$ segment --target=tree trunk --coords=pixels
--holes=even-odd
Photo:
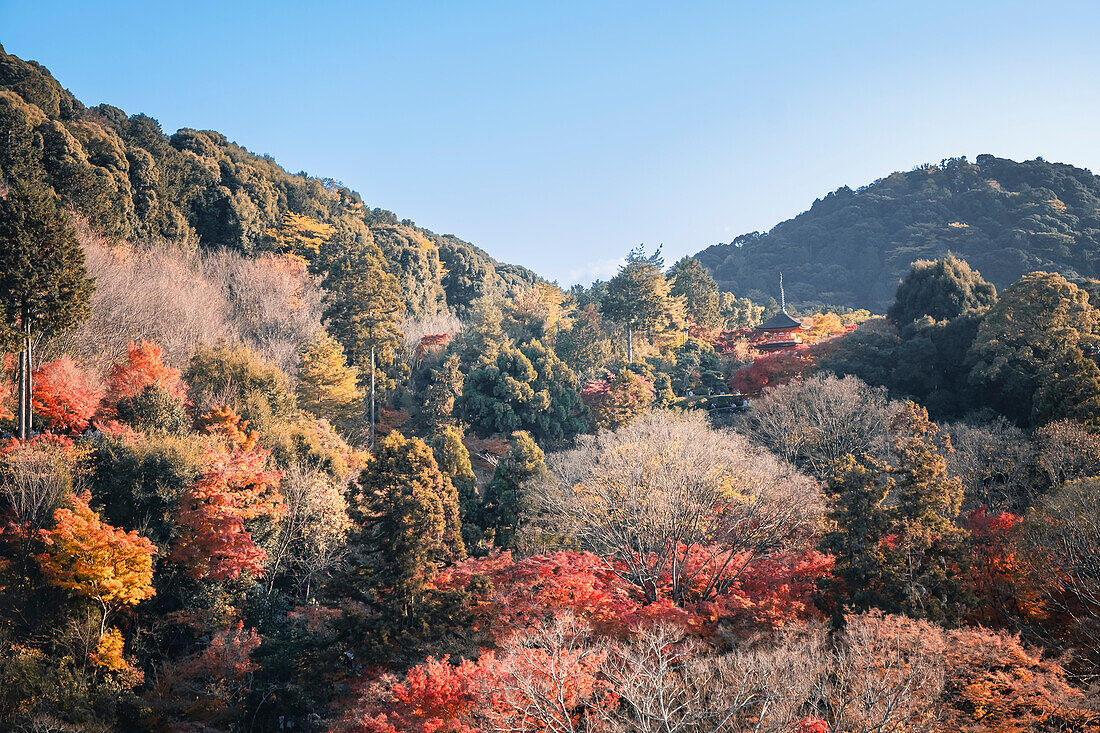
[[[18,422],[18,437],[22,440],[29,439],[32,428],[33,416],[32,398],[33,394],[33,367],[29,320],[24,318],[23,348],[19,356],[19,399]]]
[[[632,350],[632,328],[628,323],[627,328],[627,353],[628,363],[633,363]]]
[[[375,441],[375,348],[372,344],[371,351],[371,370],[370,403],[370,448],[373,449]]]

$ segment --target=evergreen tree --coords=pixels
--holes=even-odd
[[[0,199],[0,315],[3,319],[0,341],[20,351],[20,385],[19,430],[21,438],[29,435],[32,422],[31,396],[33,392],[31,377],[33,366],[32,343],[39,338],[51,337],[74,327],[90,316],[89,303],[94,286],[85,269],[83,253],[67,213],[56,201],[46,185],[37,179],[10,182],[7,194]]]
[[[988,391],[992,404],[1005,414],[1024,424],[1038,424],[1041,420],[1069,416],[1100,422],[1100,414],[1087,408],[1100,397],[1100,381],[1091,359],[1100,349],[1100,311],[1090,304],[1087,292],[1055,273],[1035,272],[1025,276],[1005,290],[1001,297],[983,318],[968,356],[971,366],[970,379],[973,384]],[[1059,396],[1077,395],[1070,403]]]
[[[949,254],[946,258],[934,261],[920,260],[913,262],[908,273],[898,286],[895,301],[888,311],[888,316],[899,328],[928,315],[935,321],[950,320],[970,310],[982,310],[992,305],[996,300],[996,288],[981,277],[980,273],[972,269],[967,262]]]
[[[389,609],[402,616],[411,616],[424,596],[428,582],[441,564],[463,559],[466,555],[461,533],[458,498],[454,485],[441,471],[428,445],[419,438],[406,438],[394,430],[377,443],[367,467],[359,480],[358,491],[349,504],[360,528],[352,542],[355,571],[376,594]]]
[[[431,443],[434,455],[441,471],[452,483],[457,492],[463,538],[467,548],[473,548],[480,538],[475,523],[480,507],[480,500],[468,449],[464,446],[462,432],[454,426],[443,426]]]
[[[331,335],[321,330],[314,339],[302,349],[297,392],[300,406],[319,417],[329,418],[339,425],[346,425],[362,408],[363,392],[357,387],[358,369],[348,366],[344,349]]]
[[[683,306],[679,300],[670,295],[669,283],[661,273],[662,261],[659,250],[649,257],[645,256],[643,247],[638,247],[629,254],[627,262],[609,282],[601,304],[601,310],[606,317],[626,326],[627,355],[628,361],[633,361],[633,335],[636,330],[652,334],[664,332],[682,326]]]
[[[403,336],[399,324],[406,311],[397,279],[388,271],[381,251],[372,243],[358,243],[350,246],[335,259],[323,284],[325,289],[323,317],[329,330],[342,344],[351,363],[358,367],[360,378],[366,383],[372,375],[372,347],[374,356],[376,388],[384,392],[394,387],[397,380],[406,377],[408,367],[400,357],[403,346]]]
[[[458,354],[450,354],[439,368],[432,370],[430,379],[424,400],[424,405],[420,413],[420,423],[429,434],[435,434],[441,430],[455,425],[455,409],[456,401],[463,393],[463,376],[460,370],[460,360]]]
[[[721,300],[718,285],[698,260],[692,257],[685,257],[676,263],[669,271],[670,284],[670,295],[683,299],[687,316],[699,327],[709,330],[717,328],[722,325],[720,310]]]
[[[493,362],[472,370],[466,377],[458,407],[463,418],[480,437],[528,429],[542,444],[553,445],[564,443],[586,429],[586,409],[577,391],[575,375],[552,351],[536,340],[518,348],[507,343],[501,348]]]
[[[948,476],[944,453],[951,451],[950,441],[928,417],[924,408],[908,401],[891,422],[893,464],[867,459],[861,462],[847,455],[827,485],[834,502],[830,515],[835,528],[824,536],[822,546],[837,557],[834,573],[843,584],[838,593],[858,608],[879,607],[886,611],[939,620],[956,621],[969,601],[958,567],[965,567],[964,530],[956,524],[964,494],[960,479]]]
[[[521,493],[523,485],[546,474],[545,455],[528,432],[518,431],[512,434],[510,448],[497,464],[492,478],[487,486],[481,509],[481,526],[487,533],[492,530],[495,544],[500,547],[510,547],[515,539],[515,533],[519,522]]]

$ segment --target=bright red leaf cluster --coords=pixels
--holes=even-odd
[[[36,416],[42,419],[52,430],[69,433],[79,433],[86,429],[104,398],[104,391],[96,378],[69,357],[64,356],[41,367],[33,374],[33,408]]]
[[[210,448],[205,455],[210,468],[198,481],[186,490],[180,501],[176,519],[181,533],[169,557],[186,567],[191,578],[219,581],[238,577],[242,573],[263,574],[266,552],[255,544],[244,522],[262,517],[280,517],[284,510],[283,500],[277,489],[282,476],[281,472],[265,470],[268,453],[259,449],[248,451],[221,451]]]
[[[165,365],[163,361],[163,351],[157,344],[143,340],[139,343],[131,342],[128,346],[127,362],[115,364],[107,374],[107,401],[112,405],[117,404],[119,400],[140,394],[147,386],[159,386],[181,400],[186,398],[186,389],[180,378],[180,371]]]

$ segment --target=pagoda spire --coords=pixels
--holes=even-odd
[[[781,270],[779,276],[780,300],[781,312],[786,313],[785,304],[785,297],[783,283],[783,275]]]

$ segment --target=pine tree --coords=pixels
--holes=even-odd
[[[429,384],[426,392],[424,405],[419,416],[422,425],[427,433],[434,434],[444,428],[456,425],[455,414],[456,401],[463,393],[463,376],[460,370],[460,360],[457,354],[450,354],[439,368],[432,370]]]
[[[695,257],[685,257],[676,263],[669,271],[671,295],[683,298],[687,316],[698,326],[708,330],[720,327],[722,321],[720,310],[721,299],[719,289],[715,281]]]
[[[480,500],[468,449],[464,446],[462,432],[454,426],[443,426],[432,443],[432,449],[441,472],[450,480],[457,492],[463,537],[466,547],[473,548],[481,537],[474,522],[480,507]]]
[[[521,489],[525,483],[546,474],[545,455],[528,432],[522,431],[513,432],[510,449],[500,460],[486,489],[481,511],[481,524],[484,530],[493,530],[495,545],[508,548],[513,543],[520,516]]]
[[[337,340],[322,330],[311,342],[304,346],[300,353],[299,382],[297,388],[300,406],[317,416],[327,418],[339,425],[346,425],[356,413],[361,411],[363,395],[357,384],[358,369],[348,366],[344,349]]]
[[[3,320],[0,341],[20,350],[20,405],[18,410],[20,438],[29,436],[32,422],[32,344],[37,338],[51,337],[70,329],[87,319],[90,314],[89,303],[94,286],[85,269],[83,253],[68,215],[43,182],[34,179],[10,183],[7,195],[0,199],[0,316]]]
[[[834,502],[831,517],[836,527],[823,538],[823,546],[837,557],[835,573],[847,587],[842,591],[858,608],[878,607],[888,612],[899,612],[939,620],[955,620],[969,599],[961,583],[958,568],[966,563],[962,545],[967,533],[957,523],[963,497],[963,487],[960,479],[948,475],[944,454],[952,450],[949,440],[929,418],[926,409],[908,401],[890,422],[892,465],[868,459],[861,463],[848,455],[827,485]]]
[[[683,327],[683,306],[682,299],[671,297],[669,284],[660,269],[663,263],[659,250],[649,257],[644,256],[644,248],[640,247],[630,252],[626,263],[608,283],[606,293],[601,302],[601,311],[611,320],[623,324],[626,328],[628,361],[633,361],[633,335],[636,330],[654,335]]]
[[[359,520],[362,529],[353,541],[356,546],[353,553],[359,572],[367,576],[367,582],[396,614],[410,616],[424,597],[428,582],[440,564],[465,559],[466,553],[462,538],[457,493],[453,484],[441,471],[428,445],[419,438],[405,438],[396,430],[377,443],[367,468],[360,479],[358,495],[353,497],[353,518]]]
[[[364,382],[372,376],[372,347],[374,351],[374,373],[377,387],[384,392],[393,388],[397,380],[406,377],[408,367],[400,357],[403,346],[403,336],[399,324],[406,311],[397,280],[386,268],[381,250],[373,243],[358,243],[350,246],[335,259],[323,284],[325,291],[323,317],[329,330],[342,344],[351,363],[357,367]]]

